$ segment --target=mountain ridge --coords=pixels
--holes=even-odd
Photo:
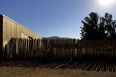
[[[63,37],[56,36],[52,36],[50,37],[43,37],[43,39],[71,39],[73,38]]]

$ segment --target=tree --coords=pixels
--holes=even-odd
[[[89,15],[89,17],[85,17],[83,21],[82,20],[83,26],[82,28],[81,26],[81,33],[82,39],[90,39],[88,40],[92,39],[90,40],[103,39],[108,39],[106,38],[114,40],[116,39],[116,21],[114,20],[112,20],[112,15],[108,13],[107,14],[106,12],[104,17],[99,17],[99,15],[97,13],[93,12],[92,11]]]
[[[105,13],[104,20],[105,18],[105,26],[108,36],[109,39],[115,40],[116,38],[116,20],[112,20],[112,15],[108,13]]]
[[[82,28],[81,26],[81,33],[82,39],[90,39],[88,40],[93,39],[91,40],[99,39],[103,39],[104,38],[106,34],[105,33],[104,23],[99,24],[99,20],[101,22],[104,20],[100,19],[100,18],[98,14],[94,12],[91,12],[89,15],[89,17],[85,17],[83,21],[82,20],[83,26]]]

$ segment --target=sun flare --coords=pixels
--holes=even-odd
[[[115,1],[116,0],[99,0],[99,3],[104,6],[108,6],[112,5]]]

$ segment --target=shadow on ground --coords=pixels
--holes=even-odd
[[[17,60],[19,61],[15,60],[16,61],[12,60],[4,61],[0,61],[0,67],[5,67],[3,66],[9,67],[13,67],[11,66],[16,67],[20,67],[29,68],[33,68],[37,67],[42,68],[57,69],[75,69],[75,70],[77,69],[89,71],[103,71],[116,72],[116,62],[114,61],[109,61],[103,60],[105,61],[101,60],[103,61],[95,61],[97,60],[93,61],[89,61],[83,60],[79,61],[78,59],[78,61],[64,60],[60,61],[62,60],[57,60],[57,59],[55,60],[50,60],[52,61],[44,60]]]

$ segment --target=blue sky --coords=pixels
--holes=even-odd
[[[81,22],[84,18],[85,17],[91,12],[97,12],[100,16],[104,16],[104,13],[107,12],[113,15],[113,18],[116,19],[116,11],[115,6],[116,8],[116,2],[113,4],[109,6],[103,6],[97,1],[99,0],[0,0],[0,13],[5,15],[19,23],[30,30],[43,37],[57,36],[64,37],[76,38],[80,38],[80,34],[81,30],[80,28],[83,24]]]

